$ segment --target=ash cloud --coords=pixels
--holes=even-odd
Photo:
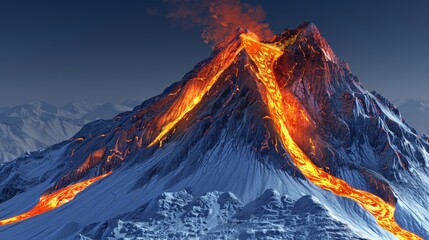
[[[238,0],[215,0],[209,1],[187,0],[164,0],[167,8],[167,17],[173,23],[177,23],[186,28],[190,28],[194,26],[198,26],[202,27],[201,36],[205,43],[215,44],[219,43],[227,39],[237,28],[246,28],[257,34],[262,39],[268,39],[274,35],[268,24],[263,22],[267,14],[260,5],[253,6],[247,3],[243,3]]]

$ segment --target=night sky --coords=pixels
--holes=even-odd
[[[166,18],[166,10],[162,1],[149,0],[145,1],[94,1],[83,0],[63,1],[10,1],[0,1],[0,107],[35,101],[45,101],[56,105],[83,100],[90,102],[119,102],[132,98],[148,98],[160,93],[173,82],[178,81],[198,62],[209,56],[212,48],[201,40],[199,28],[184,29]],[[429,1],[348,1],[341,0],[319,1],[258,1],[241,1],[253,4],[261,4],[267,14],[266,21],[277,34],[287,27],[293,28],[307,20],[314,22],[340,58],[348,62],[354,74],[358,76],[367,89],[377,91],[392,100],[403,98],[429,98]]]

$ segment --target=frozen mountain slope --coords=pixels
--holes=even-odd
[[[43,194],[53,194],[66,188],[106,173],[111,174],[92,184],[62,205],[28,219],[0,226],[0,239],[106,239],[110,238],[141,239],[153,236],[177,238],[196,237],[211,239],[226,237],[249,239],[261,238],[366,239],[395,239],[399,232],[417,239],[429,239],[428,185],[429,143],[405,123],[391,103],[378,94],[367,92],[351,73],[347,65],[338,58],[313,24],[307,23],[293,30],[286,30],[270,43],[260,43],[252,33],[241,29],[222,46],[218,46],[209,58],[199,64],[180,81],[167,88],[162,94],[146,101],[131,111],[120,114],[111,120],[100,120],[87,124],[70,139],[45,150],[28,154],[2,166],[0,170],[0,219],[6,219],[30,210]],[[382,212],[370,211],[360,205],[373,200],[373,208]],[[397,232],[389,230],[386,226],[397,227]]]
[[[194,196],[185,190],[178,192],[163,193],[136,211],[129,214],[84,228],[79,235],[82,239],[88,238],[93,239],[124,239],[138,236],[142,239],[162,239],[185,238],[216,239],[265,239],[269,238],[276,239],[362,239],[346,225],[334,219],[324,207],[310,196],[303,196],[296,202],[286,195],[281,195],[274,190],[269,189],[256,199],[244,206],[233,193],[209,192],[199,197]]]
[[[62,107],[58,107],[42,102],[34,102],[34,103],[19,105],[3,109],[0,113],[0,163],[10,161],[27,151],[33,151],[47,147],[64,140],[68,139],[76,133],[86,123],[99,119],[109,119],[121,112],[132,110],[133,106],[129,105],[111,104],[110,103],[104,104],[72,103],[67,104]]]

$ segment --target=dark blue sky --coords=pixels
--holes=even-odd
[[[10,1],[0,1],[0,106],[5,106],[39,100],[59,105],[67,102],[83,100],[91,102],[118,102],[131,98],[148,98],[159,93],[173,82],[177,81],[198,62],[210,55],[211,47],[201,42],[199,28],[187,30],[172,25],[166,18],[163,3],[155,0],[139,1],[78,0],[68,1]],[[318,0],[308,1],[267,1],[241,0],[249,3],[262,5],[267,14],[266,20],[276,33],[287,27],[295,27],[306,20],[314,22],[339,57],[349,62],[352,70],[369,90],[376,90],[392,100],[400,98],[429,98],[429,3],[425,1],[350,1],[338,0],[322,1]]]

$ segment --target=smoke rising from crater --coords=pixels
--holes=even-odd
[[[273,36],[273,33],[269,27],[269,24],[263,22],[266,15],[262,7],[259,5],[254,6],[247,3],[241,3],[240,0],[215,0],[209,1],[187,0],[165,0],[168,12],[167,17],[174,23],[178,23],[184,27],[189,28],[195,26],[202,26],[201,38],[207,43],[216,44],[223,41],[238,28],[246,28],[254,32],[262,39],[267,39]]]

